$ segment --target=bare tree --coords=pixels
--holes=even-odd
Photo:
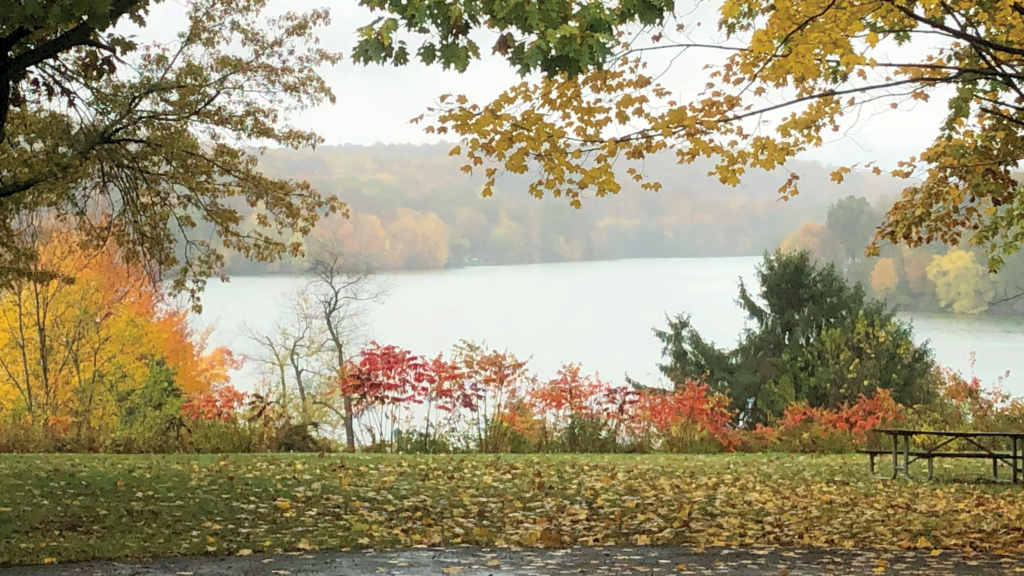
[[[277,387],[281,405],[287,409],[290,405],[288,401],[292,388],[298,394],[297,412],[302,425],[309,425],[313,420],[311,407],[316,403],[317,385],[328,378],[324,355],[327,342],[320,323],[316,304],[303,290],[292,297],[290,313],[282,320],[277,322],[269,332],[260,332],[246,326],[247,338],[260,347],[261,352],[248,358],[264,368],[266,378],[271,388]]]
[[[350,359],[364,344],[366,304],[382,297],[385,289],[368,267],[348,263],[338,253],[327,250],[317,250],[318,255],[311,265],[307,284],[291,298],[288,313],[266,333],[246,327],[246,337],[259,347],[260,352],[248,358],[263,368],[263,377],[270,389],[277,389],[281,405],[296,414],[304,425],[312,423],[317,415],[341,420],[345,431],[346,447],[353,452],[355,448],[355,416],[351,399],[343,396],[341,409],[330,398],[338,398],[329,394],[334,383],[345,375],[346,366]],[[289,397],[298,396],[290,404]]]
[[[365,325],[366,304],[381,299],[386,292],[385,287],[368,267],[346,261],[339,252],[324,249],[310,267],[309,294],[318,307],[319,319],[325,328],[334,357],[333,366],[338,377],[345,377],[346,365],[356,349],[360,347]],[[343,399],[346,446],[349,451],[355,451],[355,434],[352,398],[346,395]]]

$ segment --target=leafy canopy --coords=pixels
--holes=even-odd
[[[340,55],[318,47],[317,34],[329,21],[327,10],[267,15],[267,0],[198,0],[187,3],[187,25],[172,42],[140,45],[114,28],[129,21],[146,26],[151,0],[62,0],[7,3],[0,18],[0,262],[6,279],[26,272],[35,256],[33,248],[17,242],[24,214],[50,214],[82,232],[87,244],[114,240],[129,260],[146,263],[155,271],[172,271],[176,289],[202,289],[203,278],[221,269],[225,248],[252,259],[269,260],[302,250],[294,235],[306,236],[320,216],[345,209],[338,200],[322,196],[306,183],[263,176],[248,145],[314,146],[321,141],[314,133],[287,125],[289,112],[335,100],[316,68],[338,62]],[[257,208],[257,226],[244,232],[237,227],[243,221],[239,207]]]
[[[620,157],[637,163],[626,174],[654,191],[661,185],[645,179],[640,161],[651,154],[672,149],[683,164],[705,157],[717,161],[712,173],[723,183],[738,185],[747,169],[779,169],[801,152],[820,146],[848,118],[855,119],[865,106],[909,107],[938,95],[948,100],[949,112],[935,140],[917,155],[901,160],[891,174],[903,178],[917,177],[890,211],[874,239],[916,245],[933,241],[955,244],[966,239],[985,249],[993,269],[1024,243],[1024,200],[1013,172],[1024,153],[1024,11],[1018,2],[974,0],[952,3],[928,0],[722,0],[715,2],[719,35],[704,43],[691,40],[700,29],[690,5],[676,9],[672,3],[609,2],[596,9],[591,3],[469,1],[450,4],[425,0],[407,3],[362,0],[363,5],[388,12],[386,18],[364,29],[361,61],[406,63],[407,47],[396,39],[399,32],[421,32],[429,36],[418,52],[429,63],[441,47],[443,61],[461,70],[480,51],[467,37],[475,27],[502,34],[494,49],[523,73],[540,69],[546,76],[513,86],[488,104],[470,103],[464,96],[442,97],[429,130],[459,135],[463,142],[454,150],[467,156],[466,170],[485,169],[484,195],[491,194],[499,171],[536,174],[530,193],[564,195],[577,207],[586,192],[599,196],[620,191],[621,182],[611,166]],[[697,50],[724,57],[709,65],[703,90],[681,98],[674,87],[662,85],[648,67],[653,54],[685,57]],[[784,199],[800,192],[796,173],[778,190]],[[832,178],[840,182],[853,166],[835,169]]]
[[[399,66],[414,58],[428,65],[438,63],[445,69],[466,70],[471,60],[480,58],[480,47],[470,35],[474,30],[485,27],[501,32],[492,50],[502,55],[523,75],[539,70],[550,77],[562,73],[576,75],[590,68],[602,68],[617,49],[616,33],[619,27],[634,24],[646,26],[659,25],[674,8],[674,0],[626,0],[616,3],[595,1],[546,0],[540,3],[527,0],[490,0],[450,3],[433,0],[360,0],[360,4],[375,12],[387,13],[359,30],[359,40],[353,52],[353,60],[364,63],[389,63]],[[407,39],[410,33],[427,37],[412,54]]]

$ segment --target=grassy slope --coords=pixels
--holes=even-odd
[[[888,482],[869,477],[863,456],[742,455],[674,456],[475,456],[259,455],[203,456],[21,455],[0,457],[0,565],[107,558],[236,552],[240,550],[327,548],[453,543],[561,546],[572,544],[684,544],[693,546],[743,544],[974,549],[1005,553],[1024,551],[1024,491],[1001,484],[951,481],[951,477],[972,481],[986,474],[984,462],[939,464],[939,483]]]

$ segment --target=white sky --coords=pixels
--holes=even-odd
[[[409,120],[425,112],[438,96],[448,92],[466,94],[472,101],[485,102],[519,80],[504,60],[489,55],[491,42],[481,42],[484,60],[474,62],[464,74],[413,64],[400,68],[357,65],[348,60],[333,68],[320,70],[337,96],[337,103],[304,112],[291,120],[300,127],[312,128],[326,139],[327,144],[436,143],[441,138],[423,132],[423,125],[410,125]],[[896,112],[888,110],[888,104],[880,105],[874,118],[869,110],[864,110],[859,121],[852,120],[823,147],[805,154],[802,158],[833,165],[876,160],[882,168],[892,167],[896,161],[918,153],[934,138],[938,124],[945,113],[945,101],[941,99]],[[320,36],[324,47],[343,52],[347,58],[356,40],[356,29],[376,17],[352,0],[326,2],[322,0],[271,0],[274,10],[299,10],[329,6],[332,11],[332,25]],[[678,60],[660,80],[663,84],[683,95],[704,84],[702,68],[711,54],[693,52]],[[148,28],[139,32],[140,39],[168,39],[184,26],[184,0],[166,0],[152,9]],[[700,33],[706,38],[714,36],[714,22],[705,14],[708,6],[717,6],[717,2],[702,3]],[[698,17],[692,14],[685,21]]]

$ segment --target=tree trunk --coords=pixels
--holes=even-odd
[[[303,371],[299,364],[299,359],[295,351],[293,351],[290,358],[294,374],[299,395],[302,420],[302,425],[308,425],[311,420],[309,413],[307,397],[302,376]]]
[[[344,399],[344,422],[346,437],[346,450],[349,452],[355,452],[355,439],[354,426],[353,409],[351,396],[345,394]]]
[[[325,310],[324,319],[328,329],[329,334],[336,350],[337,358],[338,373],[344,375],[346,368],[346,363],[345,344],[341,336],[339,329],[335,325],[332,310],[335,308],[332,306]],[[349,452],[356,452],[355,442],[354,419],[353,403],[350,395],[343,396],[344,410],[344,423],[346,438],[346,450]]]

